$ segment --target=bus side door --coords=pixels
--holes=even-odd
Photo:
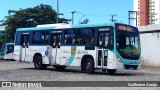
[[[59,61],[60,54],[60,50],[61,42],[62,32],[60,31],[55,31],[51,33],[51,48],[52,48],[51,52],[51,56],[50,63],[53,64],[59,64],[60,60]]]
[[[98,59],[97,63],[97,67],[100,68],[107,68],[108,55],[108,51],[107,46],[109,42],[108,43],[109,39],[108,41],[109,37],[109,32],[103,31],[99,31],[98,34],[98,43],[97,41],[98,47],[98,56],[96,57],[98,57],[97,61]]]
[[[29,48],[28,50],[29,46],[30,37],[29,33],[27,34],[22,34],[21,39],[21,58],[20,58],[22,62],[26,62],[27,57],[29,53]]]

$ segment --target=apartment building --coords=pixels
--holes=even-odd
[[[134,0],[134,11],[138,12],[136,13],[134,13],[134,19],[135,17],[134,22],[134,26],[141,26],[155,24],[160,24],[160,0]]]

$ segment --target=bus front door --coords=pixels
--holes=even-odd
[[[51,56],[50,63],[53,64],[59,64],[60,60],[59,59],[60,53],[61,39],[62,33],[55,32],[51,34],[51,49],[52,47]]]
[[[100,32],[99,30],[98,35],[98,54],[97,59],[98,57],[97,62],[97,66],[98,68],[102,68],[106,69],[107,68],[108,54],[107,43],[108,45],[109,33],[107,32],[102,31]]]
[[[28,51],[29,46],[29,42],[30,38],[29,34],[25,34],[21,36],[21,57],[20,61],[25,62],[26,62],[27,57],[29,53],[29,49]]]

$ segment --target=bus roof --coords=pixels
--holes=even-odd
[[[30,30],[28,31],[37,30],[46,30],[59,29],[75,28],[91,27],[95,27],[106,26],[114,26],[114,23],[106,24],[108,23],[100,24],[86,24],[72,25],[67,24],[63,23],[59,23],[61,24],[51,24],[37,25],[37,27],[22,28],[18,28],[17,31],[24,31],[28,30],[26,31]]]

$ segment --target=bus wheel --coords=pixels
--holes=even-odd
[[[94,66],[94,62],[92,58],[88,58],[86,61],[85,65],[85,69],[86,73],[90,74],[94,72],[95,71]]]
[[[84,72],[85,72],[85,63],[84,61],[81,65],[81,71]]]
[[[56,70],[62,71],[63,70],[67,67],[65,66],[55,66]]]
[[[42,62],[42,57],[40,56],[36,56],[34,61],[34,65],[35,69],[42,70],[42,69],[46,69],[47,67],[47,65],[43,65]]]
[[[117,69],[107,69],[107,72],[110,74],[115,74],[116,70]]]

